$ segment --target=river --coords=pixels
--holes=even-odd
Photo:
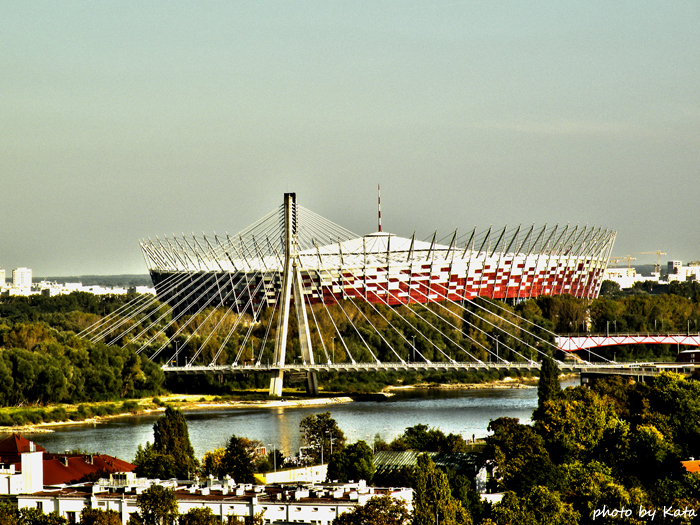
[[[297,452],[300,445],[299,423],[306,415],[329,411],[344,432],[349,442],[363,439],[370,442],[377,434],[388,442],[402,433],[406,427],[422,424],[437,428],[446,433],[457,433],[466,438],[487,436],[488,421],[501,417],[517,417],[523,423],[529,423],[533,411],[537,405],[537,388],[517,389],[490,389],[456,390],[422,389],[399,391],[386,400],[357,402],[324,406],[247,409],[185,410],[191,441],[197,457],[201,458],[206,451],[225,446],[227,439],[233,434],[259,440],[266,444],[273,444],[287,455]],[[153,424],[158,415],[119,418],[95,425],[71,425],[57,428],[53,433],[29,435],[31,439],[51,452],[61,452],[75,449],[112,455],[128,461],[133,460],[137,447],[153,440]]]

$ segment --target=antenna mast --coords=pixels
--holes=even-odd
[[[380,192],[380,186],[378,183],[378,232],[382,232],[381,219],[381,211]]]

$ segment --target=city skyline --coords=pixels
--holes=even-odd
[[[478,1],[355,2],[347,5],[316,2],[249,2],[178,5],[134,2],[51,3],[29,2],[4,4],[0,35],[4,58],[0,65],[0,171],[5,185],[0,242],[0,268],[29,267],[38,276],[147,273],[138,239],[166,235],[239,232],[282,203],[283,192],[297,192],[299,204],[360,235],[377,230],[377,184],[381,184],[383,230],[407,237],[449,236],[453,231],[565,223],[611,228],[618,232],[613,255],[633,255],[636,264],[656,264],[657,256],[637,252],[666,251],[661,260],[700,260],[700,237],[695,200],[700,181],[700,4],[688,2],[613,4],[593,1],[582,5],[518,2],[497,5]]]

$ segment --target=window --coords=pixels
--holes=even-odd
[[[39,501],[37,501],[36,504],[36,508],[41,511],[42,509],[43,511],[43,502]]]
[[[74,524],[72,523],[76,523],[76,512],[74,511],[67,511],[66,513],[66,517],[69,523]]]

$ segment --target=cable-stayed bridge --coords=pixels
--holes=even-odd
[[[543,355],[552,355],[556,349],[555,335],[508,305],[541,295],[569,294],[590,299],[597,296],[616,232],[598,227],[521,227],[453,232],[439,240],[437,233],[425,240],[403,238],[381,231],[361,237],[296,204],[296,194],[285,194],[283,205],[236,235],[155,238],[141,241],[142,251],[157,292],[157,298],[142,295],[79,334],[93,341],[128,346],[160,363],[167,373],[214,373],[264,370],[271,374],[270,395],[281,395],[284,372],[305,373],[309,392],[317,391],[316,373],[327,371],[534,369]]]

